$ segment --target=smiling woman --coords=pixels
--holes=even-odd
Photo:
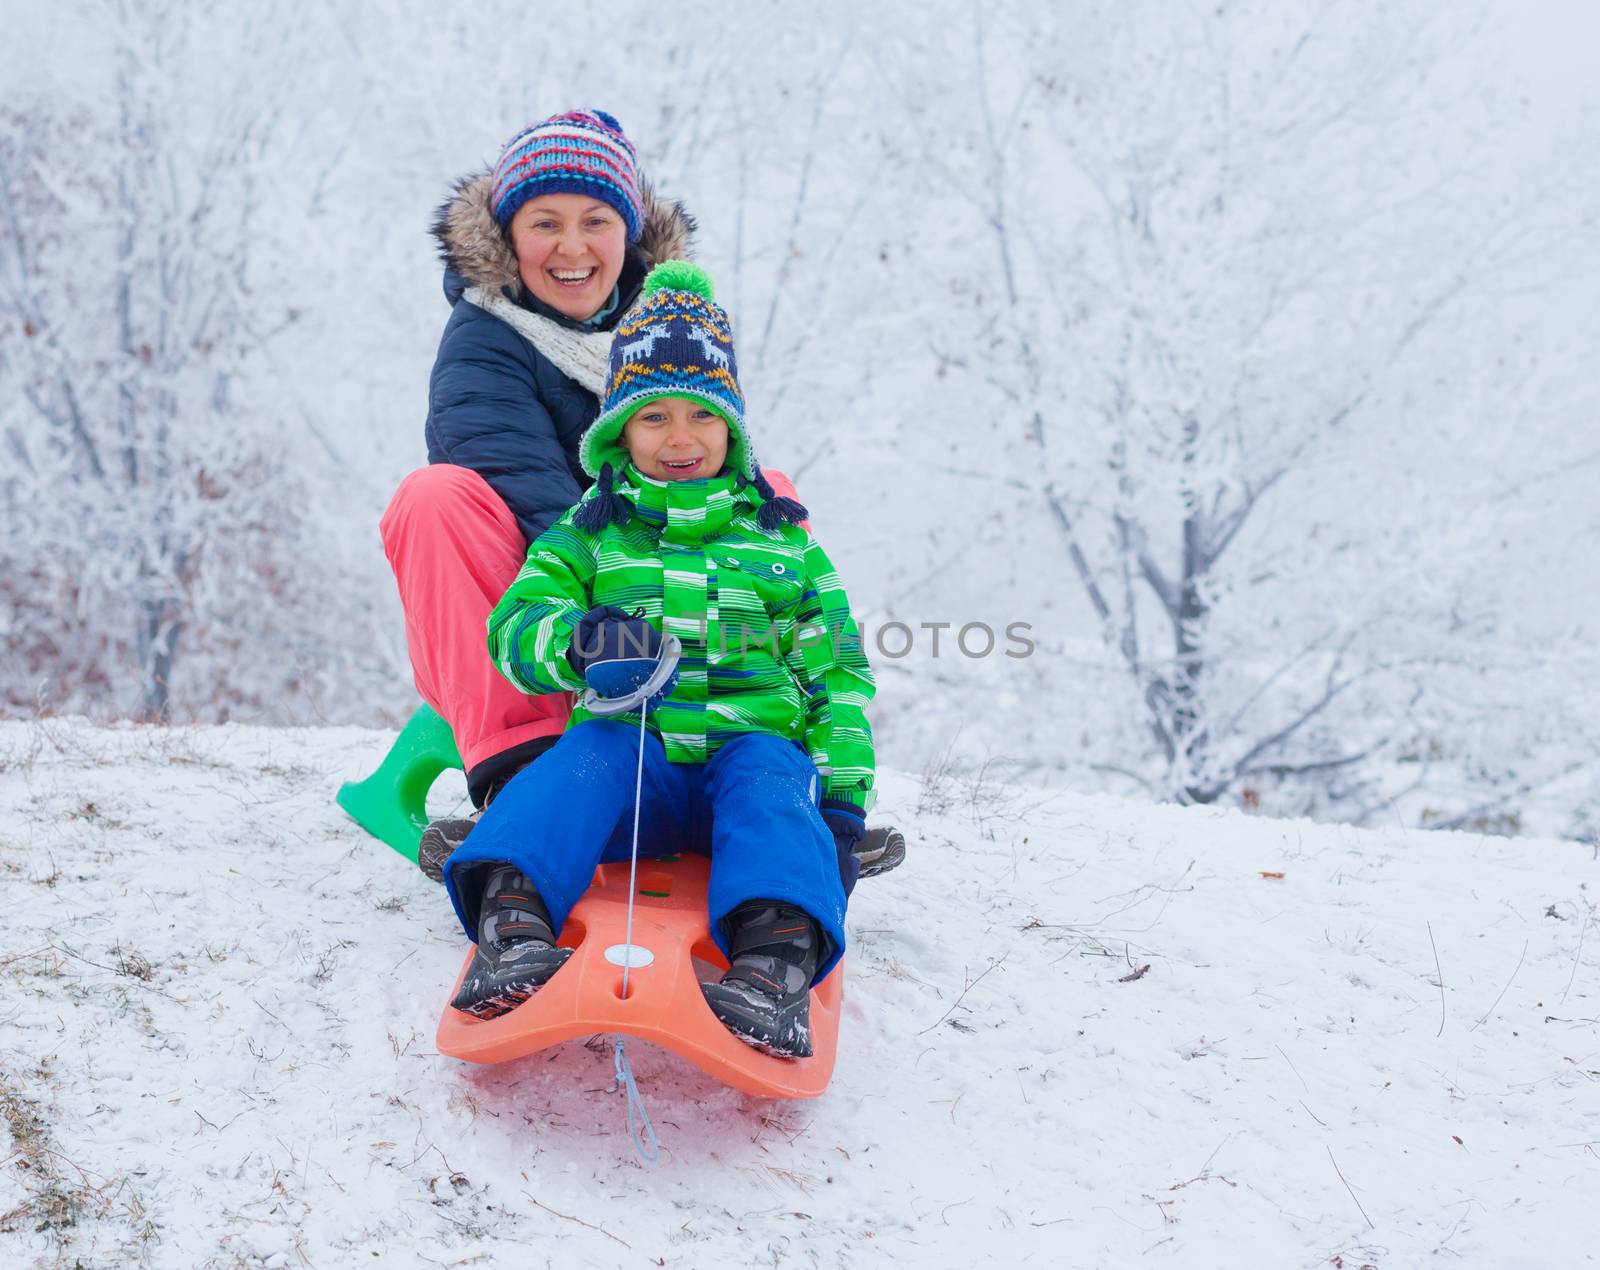
[[[633,146],[614,117],[599,110],[566,112],[523,129],[504,146],[493,168],[460,181],[433,226],[444,264],[444,292],[452,308],[432,371],[426,432],[429,465],[405,478],[383,518],[380,532],[398,583],[417,691],[449,725],[466,771],[470,799],[481,810],[512,776],[552,746],[567,724],[571,704],[566,694],[526,695],[497,673],[484,643],[488,614],[524,565],[529,543],[556,522],[595,481],[580,456],[580,442],[600,411],[614,337],[625,338],[621,355],[639,370],[661,331],[638,334],[625,325],[653,266],[689,257],[694,223],[679,205],[655,199],[639,174]],[[711,413],[664,404],[652,412],[649,470],[664,480],[704,479],[721,469],[729,442],[713,396]],[[437,881],[444,860],[474,827],[471,819],[453,818],[431,824],[423,834],[417,863]],[[678,351],[708,365],[712,380],[731,382],[730,352],[703,330],[698,344]],[[793,488],[780,473],[759,474],[763,488],[792,496]],[[652,404],[635,396],[630,412]]]
[[[598,411],[612,329],[637,297],[645,274],[656,262],[690,253],[693,222],[679,205],[654,198],[638,173],[633,145],[614,116],[582,109],[554,116],[520,131],[504,146],[493,168],[462,179],[441,209],[433,230],[444,262],[444,291],[451,308],[430,379],[426,434],[429,464],[403,481],[381,523],[385,548],[397,576],[417,689],[450,725],[466,767],[472,801],[479,806],[514,772],[554,742],[567,721],[567,702],[560,696],[529,698],[503,681],[488,660],[483,639],[487,615],[523,562],[527,543],[551,525],[591,483],[578,458],[579,439]],[[449,822],[455,835],[465,834],[468,822]]]

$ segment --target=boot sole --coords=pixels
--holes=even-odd
[[[451,1008],[482,1021],[498,1018],[525,1003],[550,981],[571,958],[572,950],[566,949],[567,954],[556,967],[542,979],[515,982],[501,987],[494,995],[466,1005],[459,1005],[452,1001]]]
[[[757,1030],[758,1024],[743,1013],[741,1007],[744,1003],[741,994],[721,984],[701,984],[703,994],[714,1016],[732,1035],[745,1044],[775,1058],[795,1060],[812,1057],[808,1012],[804,1021],[789,1020],[795,1033],[793,1046],[783,1048],[774,1037]]]
[[[733,1036],[747,1046],[774,1058],[790,1061],[797,1061],[812,1056],[812,1050],[808,1047],[802,1052],[791,1052],[775,1048],[764,1041],[741,1032],[724,1022],[724,1025]]]
[[[457,848],[463,843],[474,822],[465,820],[434,822],[424,830],[418,845],[417,863],[422,872],[433,882],[441,884],[444,865]],[[444,832],[441,826],[446,824],[456,825],[465,824],[468,830],[455,839]]]
[[[890,871],[902,864],[906,855],[906,843],[903,834],[897,829],[872,830],[862,842],[869,842],[880,835],[882,844],[857,854],[859,866],[858,878],[871,878]]]
[[[501,1017],[527,1001],[538,991],[538,984],[525,991],[520,988],[512,989],[494,997],[466,1006],[455,1006],[452,1002],[452,1008],[479,1020],[486,1021]]]

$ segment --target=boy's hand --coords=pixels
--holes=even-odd
[[[662,637],[646,620],[606,604],[592,609],[580,620],[567,653],[568,662],[599,696],[614,698],[625,697],[647,681],[655,668],[662,649]],[[648,704],[653,708],[676,687],[676,671]]]

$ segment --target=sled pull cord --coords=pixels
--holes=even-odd
[[[625,1090],[629,1133],[636,1153],[645,1163],[656,1163],[659,1158],[658,1142],[624,1048],[624,1037],[620,1033],[615,1036],[614,1065],[616,1084]],[[636,885],[636,874],[642,781],[643,756],[646,734],[645,725],[649,705],[641,703],[638,765],[636,773],[635,805],[625,935],[625,952],[621,996],[626,1000],[629,994],[629,972],[633,958],[632,932]]]
[[[670,634],[665,641],[656,671],[642,687],[619,703],[606,703],[614,707],[607,713],[618,713],[617,704],[625,709],[637,704],[640,714],[640,725],[629,882],[624,944],[625,948],[621,996],[626,1000],[629,994],[629,973],[633,959],[632,930],[637,881],[638,842],[642,797],[642,773],[649,699],[665,682],[678,661],[680,645]],[[629,1132],[636,1152],[645,1163],[656,1163],[659,1158],[659,1144],[625,1051],[623,1035],[615,1036],[614,1063],[616,1086],[625,1090]]]

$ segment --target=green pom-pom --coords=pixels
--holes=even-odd
[[[708,301],[714,301],[714,289],[712,279],[706,270],[693,262],[678,260],[669,260],[656,265],[645,278],[642,291],[643,297],[649,297],[661,291],[688,291],[699,295]]]

